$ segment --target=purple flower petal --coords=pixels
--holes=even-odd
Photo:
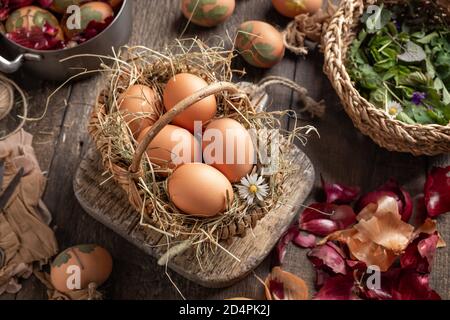
[[[426,93],[422,92],[414,92],[412,96],[412,97],[411,101],[416,105],[421,105],[424,99],[426,99]]]

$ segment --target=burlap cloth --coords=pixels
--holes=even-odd
[[[32,147],[32,136],[21,129],[20,131],[6,140],[0,142],[0,162],[3,162],[3,180],[0,186],[0,197],[22,167],[23,169],[23,176],[5,206],[0,209],[0,294],[6,293],[17,293],[21,288],[18,279],[29,277],[32,272],[33,262],[39,262],[44,264],[58,252],[57,243],[53,231],[48,227],[51,217],[41,198],[43,194],[46,180],[41,171]]]
[[[7,293],[15,294],[21,290],[20,279],[30,277],[33,273],[46,286],[49,299],[54,300],[88,300],[101,299],[102,296],[95,285],[91,285],[85,290],[76,291],[65,294],[56,291],[51,284],[48,273],[42,272],[40,267],[48,263],[50,259],[58,253],[58,247],[53,230],[48,226],[51,221],[51,215],[41,199],[45,188],[46,180],[41,171],[32,146],[32,136],[21,129],[20,131],[4,141],[0,141],[0,164],[3,163],[3,175],[0,168],[0,176],[3,180],[0,184],[0,199],[18,172],[23,168],[23,176],[5,206],[0,209],[0,295]]]

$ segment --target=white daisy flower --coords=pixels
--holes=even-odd
[[[397,117],[403,110],[402,106],[397,102],[392,101],[388,101],[386,105],[386,111],[389,117],[393,119],[396,119]]]
[[[248,205],[251,205],[257,201],[255,200],[263,201],[268,194],[269,188],[268,184],[265,183],[265,179],[263,177],[256,174],[251,174],[241,180],[241,185],[238,186],[238,191],[240,196],[243,200],[247,201]]]

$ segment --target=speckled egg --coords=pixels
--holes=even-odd
[[[112,267],[113,263],[112,258],[108,251],[101,247],[93,244],[75,246],[68,249],[59,254],[52,263],[50,276],[51,282],[55,289],[63,293],[80,290],[87,289],[92,282],[98,287],[102,285],[109,277],[112,271]]]
[[[233,203],[234,195],[232,185],[228,180],[221,172],[214,168],[205,164],[199,163],[192,163],[180,166],[168,179],[168,193],[170,199],[176,207],[186,214],[198,217],[213,217],[221,213],[227,209],[229,203]]]
[[[323,4],[323,0],[272,0],[273,5],[278,12],[286,17],[293,18],[298,15],[304,13],[315,13],[321,8]]]
[[[251,173],[256,161],[255,150],[251,135],[240,123],[235,120],[227,118],[213,120],[206,128],[203,135],[203,157],[205,163],[214,167],[224,174],[230,182],[235,183],[239,182],[242,178]]]
[[[201,161],[201,148],[200,144],[188,130],[172,125],[168,125],[164,127],[152,141],[147,149],[147,154],[151,162],[159,166],[162,170],[173,169],[182,164]],[[151,128],[150,127],[143,130],[141,134],[138,138],[138,142],[141,143]]]
[[[233,14],[235,7],[235,0],[182,0],[182,11],[185,17],[193,23],[200,26],[207,27],[212,27],[217,25],[223,22],[229,18]]]
[[[61,40],[65,39],[63,33],[58,21],[54,15],[50,12],[44,9],[40,8],[36,6],[27,6],[16,10],[9,17],[6,22],[5,28],[8,33],[15,32],[21,30],[21,29],[30,30],[35,27],[37,27],[41,29],[47,24],[55,28],[57,32],[55,38]]]
[[[89,24],[94,21],[100,23],[106,23],[110,19],[114,18],[114,12],[111,6],[104,2],[94,1],[83,4],[80,8],[81,20],[81,29],[70,29],[67,22],[68,16],[65,17],[61,23],[65,34],[67,38],[71,39],[77,35],[85,31]]]
[[[240,25],[236,38],[236,48],[245,60],[251,65],[262,68],[271,68],[284,58],[285,48],[282,35],[279,31],[269,24],[261,21],[249,21]]]
[[[153,88],[143,85],[133,85],[120,95],[118,102],[119,108],[131,132],[136,139],[139,136],[142,130],[154,124],[159,118],[162,112],[158,95]]]
[[[176,104],[200,90],[208,86],[207,82],[201,78],[195,75],[187,73],[180,73],[169,80],[164,90],[163,99],[166,112],[170,110],[177,105]],[[202,127],[203,126],[214,117],[217,112],[217,104],[215,95],[211,95],[192,105],[172,120],[172,124],[182,127],[194,133],[195,126],[195,122],[201,122]]]

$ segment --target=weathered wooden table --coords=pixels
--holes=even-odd
[[[92,104],[96,94],[97,79],[91,79],[68,86],[60,91],[52,101],[50,108],[42,120],[28,124],[25,129],[35,135],[34,145],[43,170],[48,172],[48,184],[44,199],[54,216],[57,237],[61,248],[82,243],[97,243],[107,248],[114,256],[114,272],[105,287],[106,297],[110,299],[178,299],[180,296],[165,274],[165,270],[157,265],[154,260],[90,217],[82,210],[74,195],[72,184],[74,174],[89,142],[89,137],[86,130]],[[245,66],[248,74],[244,79],[254,81],[268,75],[278,75],[293,79],[307,88],[315,99],[326,99],[327,109],[324,118],[314,120],[304,119],[304,123],[314,125],[320,133],[320,138],[313,136],[306,147],[302,147],[314,163],[317,173],[322,173],[327,180],[362,186],[364,191],[370,190],[385,182],[389,177],[396,177],[413,195],[422,192],[426,173],[432,165],[450,165],[450,155],[431,158],[389,152],[378,147],[368,138],[357,132],[343,110],[327,79],[322,72],[323,59],[319,52],[313,52],[305,59],[289,54],[279,65],[268,71],[259,70]],[[185,27],[186,21],[181,14],[179,0],[134,0],[134,30],[131,44],[140,44],[153,48],[161,48],[180,35]],[[233,35],[237,26],[247,20],[267,20],[282,29],[288,21],[276,13],[269,0],[238,0],[236,11],[230,20],[215,29],[204,29],[190,26],[184,36],[189,37],[196,35],[205,39],[217,35],[228,38],[227,34]],[[169,272],[173,281],[188,299],[221,299],[236,296],[259,298],[263,296],[262,286],[254,275],[250,275],[243,281],[227,289],[205,289]],[[28,90],[33,118],[42,115],[47,97],[58,85],[44,82],[19,74],[14,77],[21,86]],[[435,263],[432,285],[445,298],[450,298],[450,247],[439,251]],[[312,287],[314,273],[302,250],[290,246],[284,268],[308,280]],[[35,278],[24,282],[24,289],[16,295],[4,295],[0,299],[46,299],[45,289]],[[288,89],[276,88],[270,92],[274,110],[291,108],[298,111],[297,97]],[[439,218],[439,226],[445,240],[450,244],[450,215]],[[265,278],[271,266],[268,259],[255,271],[259,277]],[[308,201],[314,201],[314,191]]]

